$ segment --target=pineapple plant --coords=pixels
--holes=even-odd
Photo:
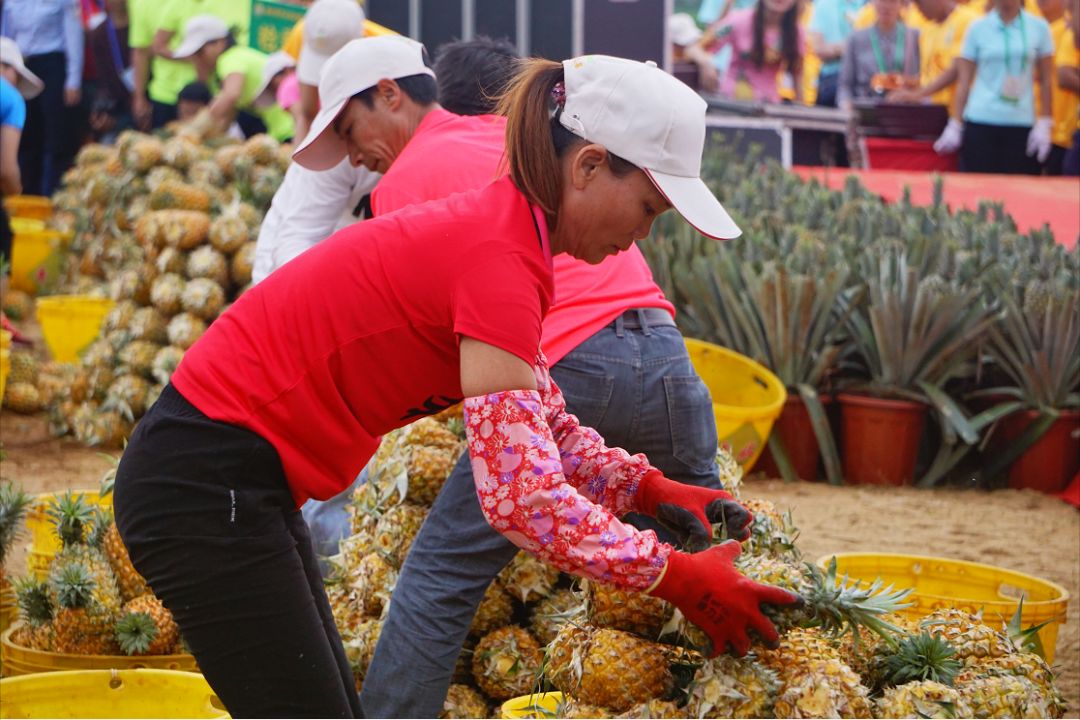
[[[504,700],[517,696],[527,694],[538,680],[540,674],[543,653],[538,643],[527,631],[515,624],[492,631],[479,640],[473,652],[473,673],[476,683],[488,696],[497,700]]]
[[[523,604],[528,604],[550,596],[553,592],[560,577],[560,572],[527,552],[519,551],[499,575],[505,589]]]
[[[50,584],[56,595],[55,612],[53,621],[54,647],[57,652],[88,655],[113,655],[119,649],[114,636],[115,613],[110,612],[95,600],[97,586],[90,572],[82,562],[74,561],[63,565],[55,577],[50,577]]]

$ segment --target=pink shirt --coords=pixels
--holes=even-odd
[[[733,11],[715,26],[715,40],[708,48],[713,54],[728,44],[733,47],[733,55],[725,75],[720,79],[719,93],[732,99],[780,102],[777,84],[778,75],[785,70],[782,55],[782,40],[780,29],[766,27],[764,36],[765,52],[765,63],[759,68],[750,57],[754,46],[754,20],[755,8],[747,8]],[[803,31],[800,26],[798,39],[799,53],[803,55],[804,47]]]
[[[415,134],[372,193],[372,210],[378,217],[414,203],[423,202],[482,186],[498,175],[502,164],[505,138],[505,118],[490,116],[464,117],[440,109],[430,112],[419,125]],[[554,257],[555,300],[544,322],[542,349],[551,364],[556,363],[577,346],[628,309],[643,307],[661,308],[674,315],[674,308],[656,284],[640,250],[635,245],[630,250],[608,258],[596,267],[562,254]]]
[[[295,72],[289,72],[285,78],[280,83],[276,93],[276,102],[282,109],[289,110],[289,108],[300,100],[300,87],[298,78]]]

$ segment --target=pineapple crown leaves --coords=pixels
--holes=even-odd
[[[89,505],[85,500],[83,495],[68,491],[50,503],[47,512],[48,517],[54,522],[57,534],[64,548],[85,542],[84,534],[93,519],[93,513]]]
[[[955,648],[939,635],[924,632],[901,639],[894,652],[885,659],[885,678],[888,685],[902,685],[912,681],[929,680],[951,686],[956,675],[962,667],[962,663],[955,657]]]
[[[12,481],[0,485],[0,565],[3,564],[8,549],[14,541],[18,533],[19,525],[25,514],[31,499],[29,495],[16,486]]]
[[[1010,620],[1006,629],[1008,636],[1021,651],[1034,653],[1044,660],[1046,659],[1046,652],[1038,633],[1045,627],[1059,618],[1053,618],[1042,623],[1024,628],[1022,622],[1024,595],[1022,594],[1019,600],[1017,608]]]
[[[92,519],[89,533],[86,540],[86,544],[91,547],[100,549],[103,547],[105,539],[113,522],[113,514],[111,510],[99,506],[95,506],[92,511]]]
[[[93,602],[93,591],[96,585],[87,568],[81,563],[72,563],[63,567],[56,582],[57,602],[61,608],[76,609],[88,609]]]
[[[906,634],[903,629],[885,620],[882,616],[910,606],[912,602],[905,602],[913,589],[895,590],[892,585],[885,586],[879,577],[864,588],[857,583],[849,580],[848,576],[838,577],[837,562],[833,556],[824,573],[812,564],[806,563],[806,575],[809,581],[809,587],[801,592],[810,616],[803,626],[818,626],[831,633],[838,635],[849,630],[858,643],[858,627],[864,627],[880,636],[891,645],[895,645],[895,636]]]
[[[27,620],[29,624],[36,627],[48,624],[52,619],[55,612],[47,583],[30,576],[21,578],[16,578],[13,583],[16,594],[17,602],[21,617]]]
[[[100,481],[100,496],[104,498],[111,494],[114,488],[117,470],[119,465],[119,456],[115,456],[107,453],[98,453],[98,456],[110,464],[109,468],[103,475]]]
[[[114,632],[118,643],[125,654],[130,655],[145,654],[157,637],[158,629],[152,618],[148,613],[140,612],[129,612],[124,615],[116,622]]]

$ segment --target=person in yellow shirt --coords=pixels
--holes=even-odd
[[[1051,152],[1044,166],[1047,175],[1061,175],[1065,155],[1072,141],[1080,98],[1075,91],[1062,86],[1059,77],[1059,72],[1055,72],[1052,78],[1052,91],[1051,114],[1053,119],[1052,142]],[[1050,31],[1055,50],[1055,59],[1058,70],[1067,66],[1062,63],[1062,48],[1074,46],[1073,36],[1070,30],[1063,0],[1038,0],[1039,8],[1043,16],[1050,24]]]
[[[969,5],[960,4],[954,0],[915,0],[918,15],[923,18],[920,28],[920,87],[912,90],[900,89],[890,94],[888,100],[896,102],[916,102],[929,101],[952,109],[958,72],[955,60],[960,56],[967,27],[981,16],[979,12]]]
[[[926,19],[921,12],[917,2],[905,0],[900,11],[900,21],[907,26],[921,31]],[[852,27],[856,30],[861,30],[873,26],[877,21],[877,11],[873,2],[866,2],[855,16]]]
[[[1080,176],[1080,0],[1072,0],[1067,16],[1069,28],[1057,50],[1055,58],[1056,64],[1056,80],[1063,93],[1072,98],[1072,115],[1063,117],[1068,123],[1066,130],[1070,131],[1071,141],[1063,160],[1062,174],[1068,176]]]

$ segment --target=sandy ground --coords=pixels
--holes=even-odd
[[[940,556],[993,564],[1049,579],[1066,587],[1072,596],[1065,625],[1060,628],[1054,666],[1059,675],[1059,685],[1069,704],[1068,717],[1080,717],[1080,601],[1080,512],[1058,500],[1029,491],[921,490],[906,488],[837,487],[813,483],[786,484],[777,480],[750,479],[744,494],[768,498],[782,508],[790,508],[800,531],[799,546],[809,560],[837,552],[876,551]],[[21,483],[28,492],[43,492],[71,488],[95,488],[110,464],[100,453],[69,440],[49,439],[43,418],[24,418],[7,412],[0,413],[0,434],[4,455],[0,465],[0,478]],[[26,537],[7,560],[10,571],[24,570]]]

